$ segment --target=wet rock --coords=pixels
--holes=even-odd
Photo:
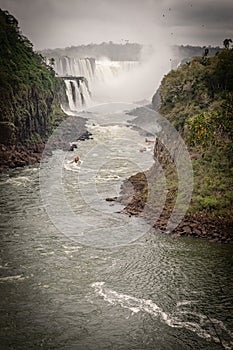
[[[61,149],[65,151],[68,151],[73,143],[77,138],[86,139],[91,137],[91,133],[86,130],[86,118],[76,117],[69,117],[65,129],[60,129],[57,133],[55,139],[50,139],[49,143],[47,143],[45,148],[45,142],[39,142],[24,144],[16,144],[10,145],[4,144],[0,144],[0,172],[4,172],[8,170],[7,169],[16,167],[18,166],[31,165],[40,161],[42,156],[45,149],[45,156],[51,156],[53,151],[56,149]]]
[[[172,232],[168,232],[166,229],[168,221],[171,215],[171,210],[165,207],[159,217],[156,212],[156,208],[154,207],[150,210],[145,210],[146,200],[147,196],[145,194],[147,187],[147,179],[144,173],[139,173],[132,176],[124,182],[121,188],[122,189],[120,197],[117,197],[121,204],[127,205],[122,211],[130,215],[139,215],[143,218],[156,229],[165,234],[171,235],[171,237],[176,238],[184,236],[191,236],[197,238],[203,238],[213,242],[226,243],[233,243],[233,218],[218,217],[206,212],[197,212],[193,214],[187,214],[179,225]]]
[[[192,230],[190,226],[186,225],[182,227],[182,231],[186,233],[188,235],[192,233]]]
[[[88,130],[86,131],[77,138],[77,141],[84,141],[91,138],[92,135]]]
[[[24,145],[18,145],[6,146],[2,145],[0,148],[0,172],[6,171],[6,170],[10,168],[21,167],[39,162],[42,156],[44,148],[44,143],[34,143],[36,144]]]
[[[114,198],[106,198],[105,200],[109,202],[112,202],[117,200],[117,197],[112,197]]]
[[[77,149],[77,145],[76,144],[72,144],[70,147],[69,151],[74,151],[74,149]]]

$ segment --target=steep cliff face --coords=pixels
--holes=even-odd
[[[33,51],[32,45],[27,38],[20,33],[17,20],[6,11],[0,10],[0,143],[6,145],[28,144],[35,142],[43,142],[51,133],[53,129],[65,116],[60,107],[60,101],[64,93],[64,87],[62,81],[55,77],[54,71],[44,63],[43,57]]]

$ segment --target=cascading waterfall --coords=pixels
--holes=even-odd
[[[85,58],[81,59],[71,58],[66,56],[62,56],[55,60],[55,64],[54,68],[56,72],[59,76],[66,76],[81,77],[85,77],[88,81],[89,82],[94,79],[95,65],[95,59],[91,58]]]
[[[136,68],[138,66],[138,62],[136,61],[114,61],[104,60],[102,61],[96,61],[95,80],[97,82],[106,82],[118,77],[124,73],[129,72]]]
[[[70,58],[66,56],[62,56],[55,60],[54,68],[57,74],[62,77],[66,76],[81,77],[85,77],[89,83],[103,81],[109,81],[109,80],[117,77],[122,74],[134,70],[138,65],[138,61],[111,61],[107,59],[100,60],[96,60],[93,58],[84,58],[78,59],[74,58]]]
[[[54,68],[58,76],[62,77],[65,81],[66,87],[66,92],[69,105],[69,109],[73,111],[78,110],[86,106],[90,106],[92,102],[90,91],[91,90],[95,96],[95,100],[98,101],[98,92],[96,95],[96,92],[100,91],[100,95],[106,95],[106,92],[102,93],[105,88],[106,83],[110,84],[115,82],[120,78],[137,68],[139,63],[138,61],[111,61],[105,58],[101,60],[96,60],[93,58],[71,58],[67,56],[62,56],[54,60]],[[107,94],[110,89],[107,88]]]
[[[70,110],[74,110],[78,109],[81,104],[82,106],[82,102],[80,94],[78,92],[78,85],[76,80],[65,79],[66,91],[67,96]]]
[[[95,60],[92,58],[77,59],[66,56],[63,56],[56,59],[51,63],[50,59],[47,59],[47,65],[52,65],[55,71],[59,77],[63,78],[66,88],[66,93],[68,101],[68,106],[70,111],[76,111],[86,106],[90,106],[91,102],[91,94],[88,82],[92,81],[94,77],[95,65]]]
[[[75,77],[73,78],[64,78],[65,83],[66,87],[66,93],[70,111],[75,111],[79,109],[83,106],[87,106],[91,104],[91,94],[89,90],[87,79],[83,77]]]

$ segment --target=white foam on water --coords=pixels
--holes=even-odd
[[[193,305],[191,304],[198,302],[195,300],[183,300],[185,301],[181,301],[177,303],[177,307],[180,307],[188,305]]]
[[[0,282],[14,281],[17,280],[23,280],[26,278],[22,275],[14,275],[10,276],[0,277]]]
[[[110,181],[119,180],[120,178],[120,176],[112,174],[113,175],[109,174],[106,174],[108,175],[100,176],[102,175],[97,175],[95,179],[96,183],[104,183],[108,181]]]
[[[64,251],[65,254],[69,255],[73,253],[78,252],[81,248],[81,246],[75,246],[77,247],[73,246],[69,247],[70,246],[63,245]]]
[[[72,246],[62,245],[64,249],[68,250],[66,251],[72,251],[70,252],[75,251],[76,251],[82,248],[81,246]]]
[[[18,177],[13,177],[7,178],[7,180],[3,182],[1,183],[3,184],[7,184],[5,183],[11,184],[17,186],[22,186],[26,187],[32,180],[29,177],[25,176],[16,176]]]
[[[73,160],[68,160],[64,162],[64,167],[65,169],[70,171],[77,172],[79,171],[79,168],[82,162],[81,160],[78,162],[77,163],[73,162],[71,161]]]
[[[192,305],[192,301],[184,301],[178,302],[174,313],[170,314],[165,312],[156,304],[153,301],[141,298],[137,298],[126,294],[119,293],[104,286],[106,282],[96,282],[91,285],[94,289],[96,294],[102,297],[106,301],[112,305],[119,305],[123,308],[130,310],[132,313],[145,312],[156,317],[169,326],[175,328],[183,328],[195,333],[200,337],[210,342],[221,343],[225,350],[229,350],[233,348],[233,333],[228,330],[222,321],[212,318],[200,313],[194,312],[190,310],[180,310],[181,307],[186,307]],[[229,340],[224,340],[222,334],[225,334]]]
[[[115,305],[120,304],[124,308],[131,310],[133,313],[137,313],[140,311],[144,311],[157,317],[158,317],[164,321],[169,324],[171,323],[171,319],[170,319],[168,314],[167,314],[157,305],[150,300],[141,299],[131,296],[125,294],[119,293],[115,291],[104,287],[105,282],[97,282],[92,284],[92,286],[95,290],[96,294],[97,294],[103,297],[105,301],[109,302],[110,304]]]
[[[0,269],[9,269],[11,267],[7,266],[0,265]]]

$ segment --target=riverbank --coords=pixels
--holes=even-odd
[[[0,148],[0,173],[5,172],[11,169],[18,167],[23,167],[29,165],[35,164],[35,163],[39,162],[42,156],[45,145],[45,144],[41,142],[42,143],[35,143],[28,145],[9,145],[11,146],[1,145]]]
[[[40,162],[42,157],[46,142],[30,142],[30,143],[10,145],[0,144],[0,173],[6,172],[10,169],[18,167],[22,167],[34,164]],[[59,137],[53,147],[58,149],[62,149],[66,151],[71,151],[74,149],[70,146],[72,142],[83,141],[90,138],[91,134],[87,131],[86,124],[87,119],[80,117],[74,116],[70,117],[66,123],[66,129],[61,128]]]
[[[171,213],[167,206],[163,208],[161,215],[157,218],[158,213],[156,211],[156,207],[154,208],[147,204],[147,187],[148,189],[147,179],[145,173],[139,173],[132,176],[123,183],[121,195],[117,200],[123,204],[126,205],[123,211],[129,215],[134,215],[142,217],[156,229],[160,229],[161,233],[168,234],[175,238],[183,236],[191,236],[197,238],[203,238],[212,242],[233,243],[233,219],[222,217],[203,211],[197,212],[190,214],[186,214],[184,218],[173,232],[168,233],[166,229],[167,222]]]

